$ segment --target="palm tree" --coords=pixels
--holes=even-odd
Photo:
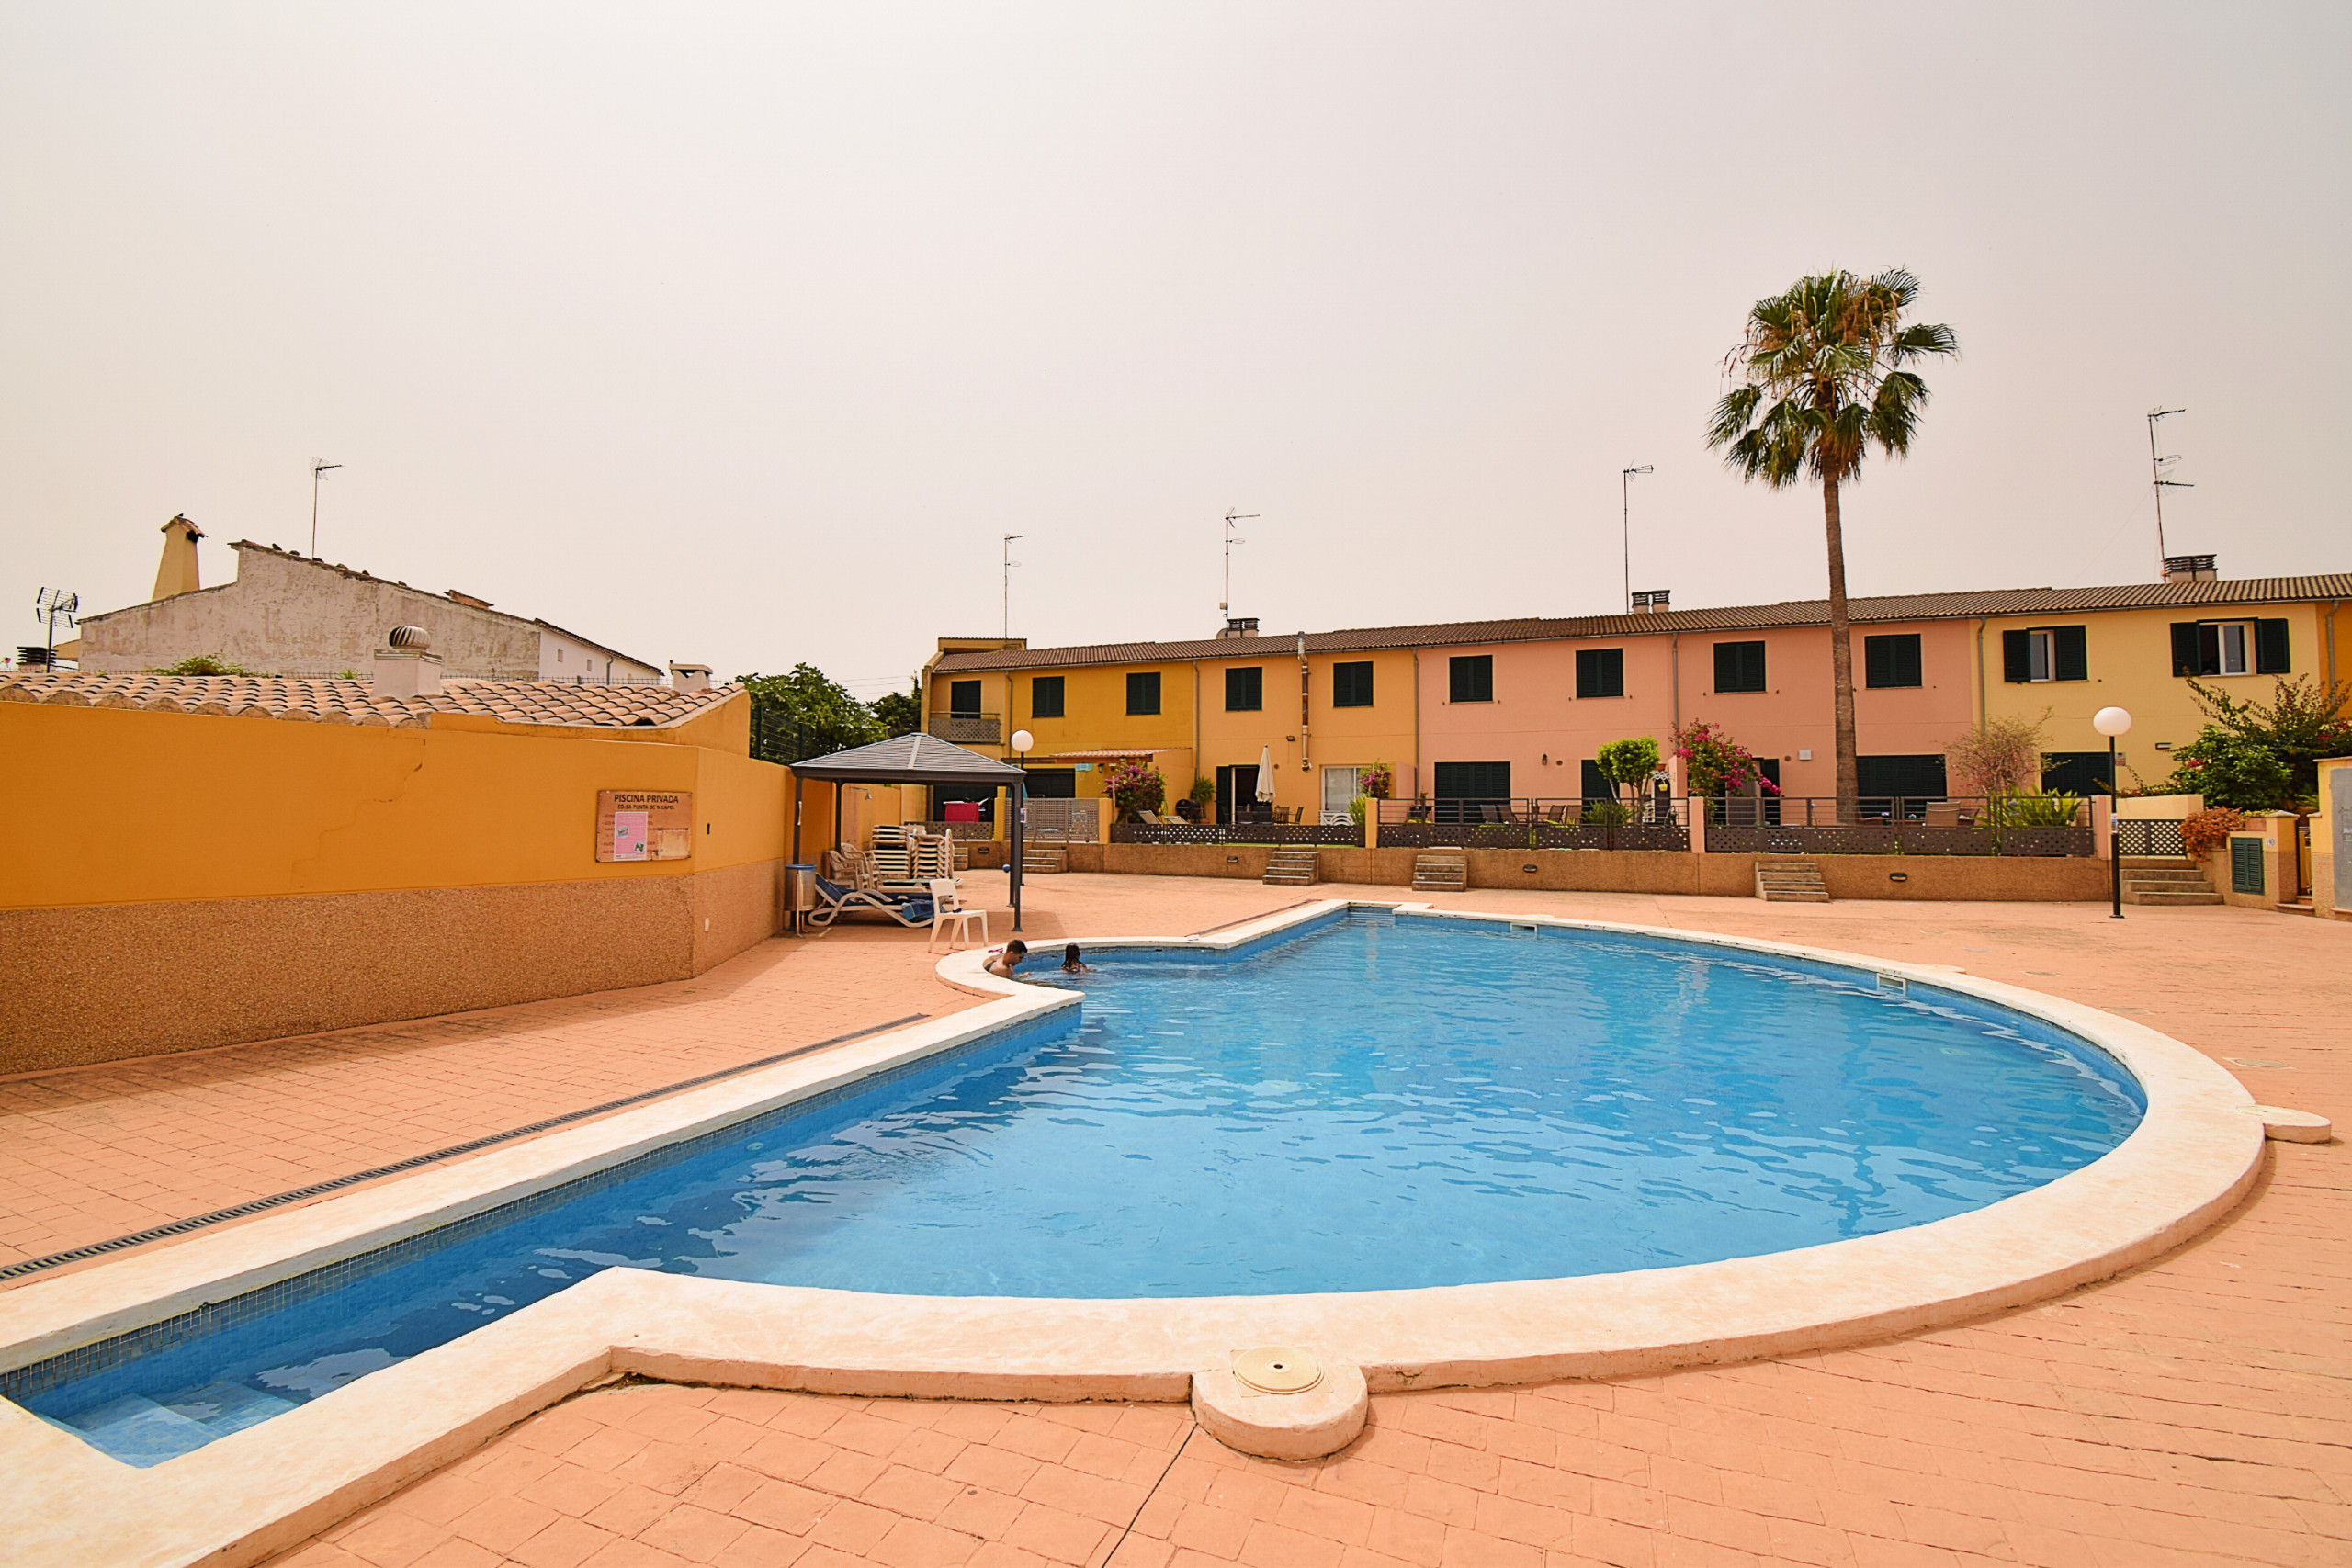
[[[1781,489],[1812,477],[1822,484],[1826,534],[1836,732],[1836,787],[1845,818],[1859,795],[1853,676],[1842,543],[1840,488],[1859,479],[1863,457],[1873,443],[1888,457],[1906,454],[1929,393],[1922,378],[1905,367],[1925,356],[1956,355],[1957,339],[1949,325],[1904,322],[1921,285],[1908,271],[1894,269],[1863,279],[1843,270],[1803,278],[1782,294],[1758,300],[1749,311],[1743,340],[1726,358],[1726,368],[1743,382],[1719,401],[1706,438],[1740,477]]]

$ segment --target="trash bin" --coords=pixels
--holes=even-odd
[[[817,907],[817,868],[812,864],[788,863],[784,867],[784,908],[796,933],[803,929],[807,914]]]

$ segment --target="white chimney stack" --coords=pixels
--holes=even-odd
[[[673,689],[681,694],[695,694],[708,691],[712,684],[712,670],[708,665],[673,662],[668,667],[671,673]]]
[[[405,697],[438,695],[441,686],[441,658],[429,649],[429,634],[422,627],[404,626],[392,628],[388,637],[388,647],[376,650],[373,656],[373,694],[379,697]]]

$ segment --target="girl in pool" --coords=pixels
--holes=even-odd
[[[1061,973],[1068,975],[1095,973],[1095,967],[1083,962],[1080,950],[1075,943],[1066,946],[1064,961],[1061,965]]]

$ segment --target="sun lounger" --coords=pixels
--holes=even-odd
[[[817,880],[819,904],[808,918],[821,936],[842,915],[856,913],[878,914],[909,930],[935,926],[934,900],[927,895],[901,894],[861,889],[843,886],[820,876]]]

